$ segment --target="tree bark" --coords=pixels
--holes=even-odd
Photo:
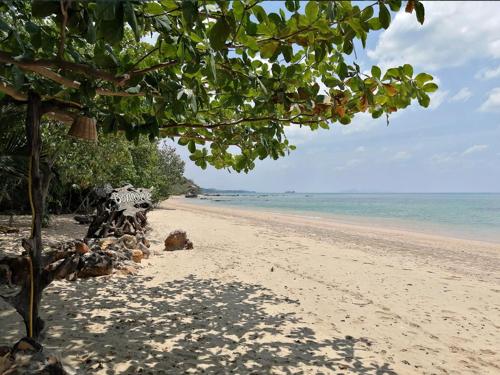
[[[24,245],[29,254],[31,262],[30,279],[23,289],[28,289],[28,293],[22,293],[18,296],[24,300],[20,301],[23,308],[21,314],[23,317],[29,337],[37,338],[43,327],[43,321],[38,317],[39,306],[43,290],[41,285],[42,263],[42,245],[41,232],[43,209],[42,188],[41,184],[40,163],[41,144],[40,123],[42,112],[42,105],[40,96],[31,90],[28,94],[28,104],[26,122],[26,134],[30,151],[29,190],[29,195],[32,213],[32,226],[31,235]]]

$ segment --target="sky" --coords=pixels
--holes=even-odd
[[[188,153],[183,147],[176,146],[181,156],[186,162],[186,176],[204,188],[239,189],[267,192],[282,192],[290,189],[299,192],[500,192],[500,2],[448,2],[425,2],[426,20],[423,26],[416,21],[415,16],[401,11],[396,14],[389,29],[371,34],[365,50],[358,50],[358,62],[363,70],[370,70],[372,65],[387,67],[409,63],[413,65],[416,73],[423,71],[433,74],[439,85],[439,90],[431,96],[431,108],[423,109],[416,104],[390,117],[390,125],[386,126],[385,118],[373,120],[369,114],[359,114],[348,127],[334,123],[329,130],[312,131],[296,128],[291,129],[287,136],[298,148],[288,156],[278,160],[257,161],[255,169],[247,174],[217,170],[212,167],[202,170],[189,160]],[[276,1],[265,5],[268,10],[284,7],[284,3]]]

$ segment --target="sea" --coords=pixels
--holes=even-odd
[[[348,223],[395,229],[400,229],[432,234],[451,236],[458,238],[478,240],[500,243],[500,193],[308,193],[222,193],[203,196],[195,200],[201,204],[225,206],[261,210],[299,215],[318,220],[332,219]]]

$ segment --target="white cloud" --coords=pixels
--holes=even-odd
[[[441,106],[445,100],[449,93],[449,91],[447,90],[441,91],[443,90],[439,90],[434,93],[430,94],[430,99],[431,99],[429,107],[429,109],[434,110]]]
[[[350,124],[346,125],[339,125],[341,130],[342,134],[351,134],[363,132],[367,132],[375,129],[376,128],[381,128],[386,125],[385,115],[378,119],[373,119],[370,113],[360,113],[356,115]]]
[[[334,169],[338,171],[343,171],[351,168],[356,166],[360,164],[365,160],[361,159],[354,158],[346,162],[343,166],[339,166]]]
[[[298,145],[303,144],[309,141],[318,136],[318,134],[322,132],[323,129],[319,129],[313,132],[308,126],[291,125],[286,127],[285,128],[285,133],[288,139],[292,145]]]
[[[441,153],[432,155],[430,159],[433,164],[440,164],[459,163],[463,163],[466,157],[472,154],[479,153],[487,149],[490,146],[483,144],[478,144],[467,148],[462,152],[455,152]]]
[[[456,161],[458,157],[458,153],[439,153],[441,154],[436,154],[432,155],[431,160],[432,163],[437,164],[442,164],[451,162]]]
[[[398,151],[391,159],[391,160],[396,161],[402,161],[410,159],[411,155],[409,152],[405,151]]]
[[[480,111],[485,112],[499,112],[500,110],[500,87],[498,87],[493,89],[489,92],[487,100],[483,103],[479,109]]]
[[[472,93],[469,88],[465,87],[460,90],[453,96],[448,100],[451,102],[465,102],[470,99],[470,98],[472,95]]]
[[[432,70],[453,66],[459,66],[479,56],[486,57],[500,58],[500,23],[494,15],[500,13],[500,2],[433,2],[425,1],[426,19],[422,27],[415,19],[415,15],[404,12],[397,13],[389,29],[383,32],[375,48],[368,51],[368,56],[384,67],[398,65],[409,62],[420,68]]]
[[[356,152],[360,153],[365,151],[366,150],[364,146],[360,146],[356,148],[355,151]]]
[[[487,80],[495,78],[500,76],[500,66],[496,67],[498,68],[487,69],[483,69],[476,73],[475,78],[483,80]]]
[[[463,156],[471,154],[480,152],[486,150],[488,147],[488,145],[480,144],[482,145],[474,145],[466,149],[462,154]]]

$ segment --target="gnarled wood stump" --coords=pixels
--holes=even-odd
[[[137,235],[145,233],[147,222],[146,213],[152,209],[151,193],[150,189],[136,188],[130,185],[108,191],[105,195],[98,203],[96,216],[90,225],[87,233],[87,237],[92,238],[101,238],[113,236],[120,237],[125,234]]]

